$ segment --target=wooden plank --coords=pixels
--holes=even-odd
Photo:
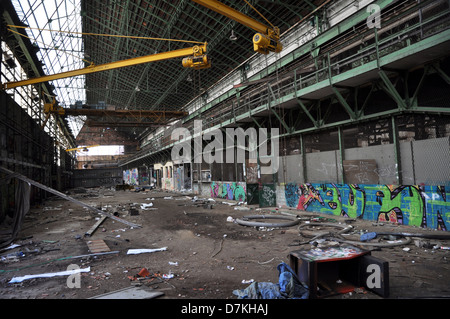
[[[86,236],[90,237],[95,231],[103,222],[107,217],[108,216],[102,216],[89,230],[85,233],[85,237]]]
[[[96,254],[94,253],[106,252],[110,251],[110,249],[103,240],[99,239],[97,240],[92,240],[87,242],[87,245],[91,253]]]

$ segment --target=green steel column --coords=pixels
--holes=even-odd
[[[345,184],[344,172],[343,167],[343,162],[345,154],[345,150],[343,138],[342,126],[339,126],[338,129],[339,150],[340,156],[340,162],[339,160],[340,167],[337,169],[340,171],[341,175],[341,183],[344,184]]]
[[[397,181],[398,185],[402,185],[403,181],[402,181],[401,160],[400,150],[398,138],[398,129],[397,124],[395,120],[395,116],[391,116],[392,133],[394,148],[394,154],[395,158],[396,168]]]
[[[307,181],[306,162],[306,156],[305,151],[303,138],[303,134],[300,134],[300,148],[302,160],[302,164],[301,168],[303,179],[303,183],[306,183]]]

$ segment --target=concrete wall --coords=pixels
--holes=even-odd
[[[109,168],[107,169],[84,169],[74,170],[72,178],[74,187],[98,187],[103,186],[108,187],[123,184],[123,171],[119,168]]]
[[[162,173],[161,178],[161,188],[163,189],[170,190],[174,190],[174,166],[173,162],[169,161],[170,162],[162,163],[158,163],[154,164],[154,169],[156,170],[160,169]]]

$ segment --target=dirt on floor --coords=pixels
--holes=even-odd
[[[298,228],[306,223],[332,223],[352,226],[351,231],[345,234],[349,240],[358,240],[361,234],[367,232],[414,232],[420,234],[437,234],[443,232],[330,215],[277,208],[260,208],[256,206],[238,205],[236,201],[202,198],[193,201],[195,195],[166,192],[155,190],[118,190],[106,188],[72,190],[67,194],[77,200],[105,211],[121,219],[142,226],[135,228],[108,217],[90,236],[84,236],[102,216],[73,202],[57,197],[50,198],[43,204],[33,207],[26,216],[18,238],[14,243],[21,246],[1,252],[0,299],[86,299],[130,287],[144,287],[163,294],[157,299],[238,299],[233,291],[247,288],[252,281],[278,283],[278,265],[283,262],[288,264],[291,251],[316,247],[307,242],[320,231],[336,232],[339,228],[320,226]],[[449,251],[450,241],[414,237],[409,244],[387,247],[363,247],[373,256],[389,262],[389,298],[450,298],[450,276]],[[249,215],[289,216],[300,219],[300,225],[284,227],[256,227],[239,224],[234,221]],[[10,283],[13,277],[68,271],[70,265],[90,271],[81,273],[79,285],[70,287],[68,276],[28,279],[18,283]],[[364,288],[328,297],[336,299],[383,299],[377,294]],[[88,246],[103,242],[107,245],[96,254]],[[155,249],[155,251],[136,254],[126,254],[132,249]],[[384,242],[401,238],[384,238],[371,240]],[[143,269],[149,271],[143,276],[138,275]],[[325,244],[319,238],[315,245]]]

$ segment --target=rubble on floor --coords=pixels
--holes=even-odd
[[[200,296],[235,298],[303,298],[322,297],[311,294],[308,274],[299,275],[300,267],[296,268],[290,257],[297,252],[310,253],[307,262],[317,262],[321,260],[348,261],[355,256],[337,255],[339,249],[352,245],[389,262],[389,286],[397,298],[401,285],[432,289],[433,281],[448,279],[449,233],[386,223],[379,223],[282,208],[260,208],[240,202],[153,190],[136,192],[128,189],[118,191],[111,199],[106,188],[77,191],[77,195],[99,195],[87,197],[86,204],[101,210],[103,214],[81,207],[66,205],[58,198],[50,199],[42,206],[34,209],[26,217],[22,236],[0,251],[0,261],[2,265],[0,284],[6,289],[22,288],[33,289],[54,277],[78,275],[66,272],[69,265],[76,264],[85,272],[77,274],[87,283],[84,291],[63,289],[64,298],[77,298],[80,293],[87,298],[126,296],[128,287],[151,288],[154,293],[163,290],[164,294],[151,295],[155,298],[180,298]],[[354,287],[343,289],[346,279],[337,276],[329,291],[337,291],[337,298],[378,298],[364,282],[358,282]],[[303,294],[292,295],[280,286],[281,274],[290,271],[296,284],[306,289]],[[427,268],[432,261],[437,273],[436,278],[426,273],[420,274],[415,269]],[[131,224],[142,224],[141,228],[135,228],[108,217],[115,216]],[[331,282],[316,283],[319,290],[326,291]],[[440,291],[443,296],[450,296],[450,288],[442,287]],[[20,282],[16,279],[28,275],[38,276]],[[0,295],[12,295],[15,291],[9,290]],[[329,264],[331,271],[337,264]],[[226,281],[228,289],[221,287]]]

